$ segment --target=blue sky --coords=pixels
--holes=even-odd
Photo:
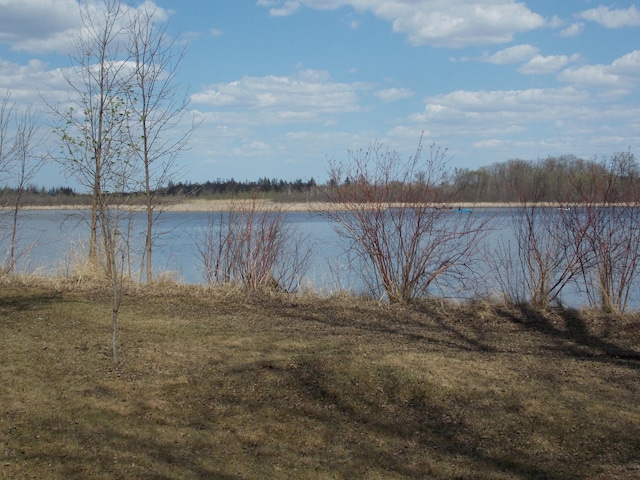
[[[347,151],[366,147],[374,140],[409,156],[424,131],[424,142],[448,149],[451,167],[472,169],[515,158],[534,159],[566,154],[592,158],[629,150],[637,156],[640,150],[640,7],[634,1],[387,0],[155,0],[160,18],[167,18],[170,33],[186,48],[178,80],[190,98],[189,113],[203,122],[191,140],[191,148],[179,157],[180,178],[192,181],[223,179],[254,180],[260,177],[327,180],[327,159],[347,160]],[[69,67],[70,37],[79,25],[78,4],[75,0],[0,0],[0,95],[8,88],[17,104],[42,106],[39,93],[49,100],[63,99],[68,89],[60,72]],[[49,166],[38,183],[50,186],[69,183]]]

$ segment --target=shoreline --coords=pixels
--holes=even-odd
[[[191,201],[156,205],[153,208],[158,211],[173,212],[219,212],[248,207],[254,200],[189,200]],[[260,211],[274,211],[279,210],[293,212],[321,212],[347,210],[344,204],[325,202],[275,202],[271,200],[257,200],[256,209]],[[521,206],[517,203],[501,202],[458,202],[454,204],[442,206],[438,205],[433,207],[446,210],[469,209],[511,208]],[[41,210],[89,210],[92,205],[80,205],[69,204],[65,205],[23,205],[19,209],[32,211]],[[146,211],[143,205],[126,207],[135,211]],[[542,203],[538,206],[550,207],[559,206],[559,204],[547,203]],[[11,212],[12,208],[1,207],[0,210]],[[372,203],[369,208],[375,208]],[[392,204],[392,206],[399,206],[399,204]]]

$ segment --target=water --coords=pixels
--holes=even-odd
[[[22,254],[17,260],[16,270],[21,273],[56,274],[67,274],[78,260],[86,257],[89,211],[45,210],[26,210],[21,212],[17,252]],[[312,253],[309,269],[299,284],[323,292],[346,290],[358,292],[367,291],[353,261],[346,252],[345,242],[336,232],[332,223],[320,214],[306,212],[287,212],[285,221],[303,236]],[[220,215],[201,212],[165,212],[156,223],[157,233],[153,256],[154,276],[168,272],[173,278],[188,284],[206,284],[203,263],[196,244],[201,239],[210,221],[219,222]],[[505,248],[513,250],[515,242],[511,221],[512,212],[508,209],[483,210],[474,210],[471,215],[489,219],[492,229],[482,241],[470,265],[468,281],[452,282],[438,287],[434,293],[440,296],[460,299],[483,295],[500,294],[504,278],[496,268],[496,249]],[[133,273],[140,271],[140,256],[143,249],[146,214],[134,213],[128,225],[131,249],[130,268]],[[587,301],[579,285],[572,285],[563,293],[562,300],[568,306],[585,306]],[[7,232],[8,219],[2,219],[3,249],[8,250]],[[630,304],[635,309],[640,303],[635,287]]]
[[[17,270],[22,273],[49,274],[68,271],[75,260],[80,259],[87,250],[86,245],[89,234],[90,211],[62,210],[26,210],[20,213],[18,247],[21,256],[17,260]],[[163,212],[155,224],[156,232],[153,257],[154,275],[167,273],[188,284],[206,283],[202,262],[196,243],[202,237],[210,220],[210,214],[202,212]],[[306,212],[288,212],[285,219],[305,237],[313,252],[305,283],[323,288],[328,285],[332,269],[345,270],[345,266],[340,264],[340,240],[331,223],[317,214]],[[121,227],[130,229],[132,270],[139,271],[140,254],[143,250],[146,224],[146,213],[132,213],[131,220]],[[9,255],[8,219],[1,221],[2,247],[5,259]],[[349,275],[344,275],[345,288],[351,288]],[[213,213],[213,221],[219,223],[219,214]]]

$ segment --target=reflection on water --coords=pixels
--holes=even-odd
[[[43,210],[22,211],[17,251],[22,254],[17,260],[17,270],[22,273],[56,274],[68,273],[77,259],[86,258],[86,242],[89,232],[88,223],[90,211]],[[286,218],[308,241],[312,251],[310,267],[301,284],[323,292],[329,292],[337,290],[366,291],[354,261],[345,252],[344,243],[328,219],[315,213],[303,212],[288,212]],[[166,272],[178,280],[191,284],[206,283],[203,267],[195,242],[201,239],[210,220],[209,213],[197,212],[166,212],[161,215],[156,225],[156,236],[153,259],[154,276]],[[490,215],[493,229],[483,242],[469,272],[474,279],[474,288],[469,289],[469,284],[444,286],[437,294],[455,298],[467,298],[499,292],[500,288],[491,254],[499,246],[513,246],[515,241],[511,226],[511,211],[507,209],[494,209],[485,211],[473,210],[472,215]],[[140,260],[143,249],[146,217],[144,213],[135,213],[127,226],[131,245],[130,268],[135,272],[140,270]],[[583,306],[588,302],[573,285],[562,297],[564,303],[571,306]],[[2,219],[2,247],[6,255],[8,251],[8,241],[7,220]],[[640,304],[637,297],[630,302],[632,309]],[[219,222],[221,214],[212,214],[214,221]]]

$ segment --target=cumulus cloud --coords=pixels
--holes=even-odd
[[[52,52],[67,53],[71,50],[70,40],[80,34],[82,27],[82,21],[77,1],[73,0],[0,0],[2,11],[0,18],[0,42],[10,44],[13,50],[34,53],[48,53]],[[169,12],[157,6],[154,2],[147,0],[136,8],[154,12],[156,21],[164,21],[169,17]],[[104,7],[101,1],[94,0],[88,0],[86,4],[90,12],[99,20],[100,12]],[[133,7],[124,6],[128,9]]]
[[[378,90],[373,94],[380,99],[385,102],[391,102],[396,101],[402,99],[409,98],[413,96],[413,92],[411,90],[402,88],[389,88],[391,89]]]
[[[264,114],[264,121],[303,121],[316,120],[323,115],[358,111],[357,92],[365,87],[360,84],[339,83],[327,81],[326,75],[321,72],[315,74],[309,70],[303,70],[297,78],[278,76],[254,77],[244,77],[237,81],[221,84],[215,84],[191,96],[192,103],[222,108],[232,107],[236,110],[247,110]]]
[[[612,73],[609,67],[604,65],[588,65],[566,69],[560,73],[559,80],[584,87],[616,87],[620,86],[621,80],[620,76]]]
[[[563,29],[560,33],[560,37],[564,37],[564,38],[576,36],[580,34],[584,30],[584,26],[585,26],[583,22],[576,22]]]
[[[635,50],[613,61],[611,65],[611,71],[619,75],[622,75],[627,77],[640,78],[640,50]]]
[[[602,87],[618,89],[621,94],[627,92],[632,88],[640,83],[640,50],[635,50],[615,60],[609,65],[598,64],[594,65],[587,65],[565,69],[560,73],[558,77],[561,81],[584,87]]]
[[[525,74],[546,74],[558,71],[572,61],[576,61],[579,57],[577,54],[570,57],[565,55],[554,55],[548,56],[536,55],[518,69],[519,72]]]
[[[518,63],[529,60],[538,53],[539,49],[528,44],[523,44],[521,45],[516,45],[502,50],[492,54],[484,54],[479,60],[491,64],[500,65]]]
[[[408,117],[412,124],[417,126],[428,125],[432,136],[447,145],[466,145],[469,149],[482,150],[481,156],[488,155],[503,158],[533,158],[561,152],[569,152],[578,155],[591,155],[597,151],[606,152],[613,142],[601,139],[614,124],[619,136],[624,139],[637,138],[637,108],[627,108],[612,104],[589,90],[566,87],[516,90],[482,90],[476,91],[460,90],[446,94],[428,97],[425,101],[424,110]]]
[[[73,0],[2,0],[2,15],[0,15],[0,42],[11,44],[15,50],[25,50],[35,52],[43,52],[55,50],[62,36],[72,30],[79,27],[81,23],[77,2]]]
[[[516,34],[545,26],[544,18],[529,9],[524,3],[513,0],[453,0],[443,1],[421,0],[300,0],[296,1],[270,0],[259,0],[257,4],[268,8],[271,16],[291,15],[296,12],[301,5],[320,10],[334,9],[345,6],[350,6],[360,12],[368,12],[392,24],[393,31],[405,35],[412,45],[428,45],[459,48],[471,45],[486,45],[510,42]]]
[[[615,28],[640,26],[640,11],[633,5],[627,9],[611,9],[605,6],[600,6],[596,8],[587,10],[582,12],[577,15],[578,18],[595,22],[600,24],[608,28]]]
[[[0,90],[9,91],[13,100],[22,105],[29,105],[38,102],[41,94],[46,98],[47,102],[56,103],[68,100],[68,86],[61,69],[49,70],[47,64],[39,60],[33,59],[26,64],[22,65],[0,59]]]
[[[437,106],[441,108],[452,108],[478,112],[504,110],[519,111],[533,109],[542,109],[551,104],[559,105],[576,104],[586,101],[587,95],[570,87],[559,89],[499,90],[495,91],[473,91],[459,90],[445,95],[430,97],[427,102],[427,108]]]
[[[271,16],[277,17],[280,16],[288,16],[298,11],[300,7],[300,3],[296,1],[287,1],[279,8],[271,8],[269,12]]]

